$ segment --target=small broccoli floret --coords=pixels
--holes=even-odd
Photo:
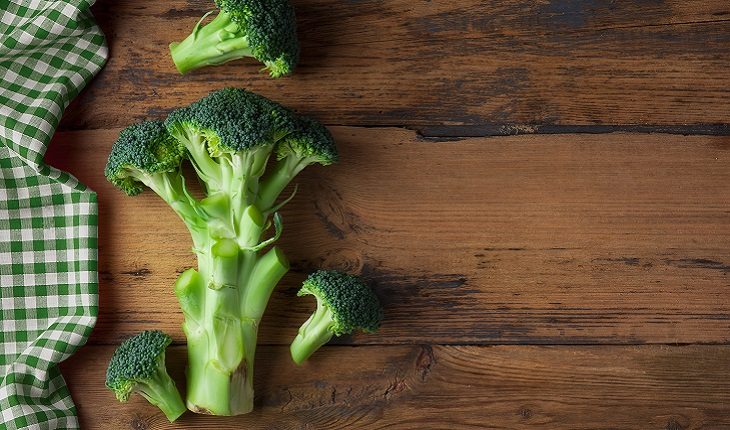
[[[109,364],[106,375],[106,386],[113,391],[118,400],[126,402],[131,394],[139,393],[152,404],[158,406],[166,416],[171,423],[183,414],[186,408],[174,382],[166,371],[165,364],[165,349],[171,342],[171,337],[160,331],[144,331],[122,343],[114,353]]]
[[[276,148],[277,164],[268,176],[262,180],[259,198],[259,207],[264,208],[270,208],[281,193],[297,174],[310,165],[314,164],[329,165],[338,161],[338,154],[334,140],[328,129],[316,120],[306,117],[295,117],[287,127],[292,130],[285,138],[279,141]]]
[[[129,195],[139,194],[143,190],[142,183],[159,193],[165,193],[171,182],[175,182],[175,175],[183,159],[184,149],[173,137],[169,135],[161,121],[146,121],[129,126],[122,130],[117,140],[113,146],[105,170],[105,175],[109,181]]]
[[[186,155],[185,147],[168,133],[162,121],[145,121],[129,126],[121,131],[117,141],[113,144],[104,173],[107,179],[114,185],[129,195],[139,194],[143,189],[142,185],[147,186],[167,202],[192,231],[200,228],[200,220],[194,206],[194,200],[187,192],[184,179],[180,172],[180,166]]]
[[[215,0],[220,13],[210,22],[204,26],[200,25],[207,15],[198,22],[189,36],[180,43],[175,42],[170,45],[171,56],[177,68],[182,74],[205,66],[222,64],[229,61],[245,57],[254,57],[265,65],[271,77],[275,78],[292,73],[299,59],[299,47],[296,31],[296,21],[294,9],[288,0]]]
[[[291,356],[295,363],[300,364],[306,360],[318,349],[329,341],[333,335],[338,336],[349,334],[359,330],[368,333],[377,331],[383,316],[383,310],[377,297],[369,286],[359,277],[336,271],[326,271],[322,270],[312,274],[306,279],[297,296],[314,295],[317,301],[317,308],[307,321],[301,326],[296,337],[290,346]]]

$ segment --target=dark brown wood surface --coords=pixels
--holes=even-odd
[[[294,265],[274,296],[263,322],[262,343],[288,343],[314,303],[294,296],[305,274],[317,267],[344,267],[367,276],[385,303],[388,317],[379,334],[357,338],[357,343],[579,343],[726,343],[730,337],[730,225],[730,142],[727,137],[624,134],[594,135],[518,136],[438,142],[419,139],[414,132],[395,129],[332,128],[341,152],[341,164],[326,168],[314,167],[302,175],[297,196],[283,212],[286,233],[279,242]],[[62,133],[53,144],[59,163],[99,193],[101,297],[102,314],[92,337],[94,343],[112,344],[150,326],[162,328],[182,342],[182,314],[170,289],[179,273],[195,264],[187,229],[153,192],[130,198],[105,182],[102,165],[119,130]]]
[[[94,8],[101,26],[108,36],[112,56],[104,70],[68,112],[62,127],[78,129],[126,126],[129,121],[164,112],[197,99],[213,88],[243,85],[334,125],[412,126],[427,134],[470,133],[474,130],[443,130],[441,126],[472,126],[494,133],[509,133],[557,126],[581,126],[594,131],[597,126],[630,125],[670,130],[689,125],[700,131],[712,131],[728,121],[727,71],[730,66],[730,3],[723,1],[690,2],[675,0],[659,1],[541,0],[454,1],[372,0],[296,0],[302,49],[301,67],[294,76],[274,81],[256,71],[261,67],[253,61],[240,61],[180,77],[171,63],[167,47],[170,42],[184,38],[201,15],[212,8],[211,0],[171,1],[103,0]]]
[[[69,108],[47,156],[48,163],[73,173],[98,193],[100,216],[100,315],[89,344],[62,366],[86,429],[327,429],[374,428],[717,429],[730,429],[730,89],[730,4],[722,1],[465,1],[295,0],[304,56],[295,76],[273,81],[252,61],[239,61],[181,77],[173,70],[166,44],[186,35],[212,2],[199,0],[156,2],[100,0],[93,9],[112,49],[109,64]],[[221,86],[245,86],[324,121],[336,136],[342,160],[337,166],[311,168],[300,176],[298,196],[283,210],[285,229],[281,244],[293,266],[275,293],[263,321],[256,371],[257,410],[250,416],[219,419],[187,413],[175,426],[140,398],[120,405],[103,386],[103,374],[112,349],[130,334],[153,327],[169,332],[176,342],[167,361],[175,378],[183,384],[184,352],[181,314],[171,290],[173,279],[194,262],[187,232],[171,211],[151,192],[130,199],[103,180],[104,161],[120,127],[142,118],[157,118]],[[345,268],[369,279],[386,306],[386,320],[379,334],[339,338],[299,369],[290,362],[285,348],[314,304],[294,295],[305,274],[317,267]]]
[[[541,347],[531,346],[401,346],[325,347],[314,360],[299,368],[291,363],[286,347],[262,347],[257,356],[256,409],[251,415],[228,418],[214,418],[187,413],[173,426],[152,406],[139,397],[121,405],[103,387],[103,369],[113,351],[112,347],[87,347],[87,354],[75,356],[62,368],[73,382],[71,389],[89,428],[131,429],[392,429],[474,429],[497,428],[518,429],[569,428],[604,429],[727,429],[727,407],[730,402],[730,351],[729,347],[687,346],[593,347],[587,346]],[[181,347],[174,347],[168,360],[170,371],[180,385],[184,384],[184,352]]]

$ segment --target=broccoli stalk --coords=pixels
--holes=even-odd
[[[170,43],[170,48],[172,59],[181,75],[204,66],[219,65],[237,59],[245,57],[254,57],[247,38],[236,23],[231,20],[231,15],[221,10],[218,15],[210,22],[204,26],[200,25],[208,15],[207,13],[195,26],[191,34],[186,37],[183,41]]]
[[[299,57],[299,51],[294,10],[288,0],[215,0],[220,11],[215,18],[205,25],[201,24],[214,10],[203,16],[194,27],[191,33],[183,41],[170,43],[170,50],[173,61],[181,74],[210,65],[218,65],[234,60],[246,57],[252,57],[264,63],[272,77],[278,77],[292,73]]]
[[[126,402],[131,394],[138,393],[154,405],[158,406],[171,423],[183,414],[186,409],[174,382],[170,377],[165,368],[165,349],[171,342],[171,338],[163,332],[157,331],[145,331],[127,340],[114,352],[108,367],[106,377],[106,386],[114,392],[118,400]]]
[[[283,229],[276,202],[286,186],[305,165],[316,163],[326,165],[336,161],[337,155],[331,135],[321,124],[295,115],[278,104],[245,90],[224,89],[214,92],[189,106],[173,111],[162,126],[159,122],[145,122],[124,129],[112,149],[106,171],[106,178],[129,194],[137,194],[145,184],[171,205],[191,233],[194,251],[198,260],[197,269],[189,269],[179,276],[175,288],[185,319],[183,326],[188,342],[187,407],[195,412],[219,415],[236,415],[250,412],[253,407],[253,366],[258,326],[273,289],[289,267],[285,254],[274,245]],[[187,191],[180,167],[183,158],[190,161],[204,189],[205,197],[197,200]],[[274,171],[278,171],[281,164],[296,164],[298,168],[283,176],[264,174],[270,158],[276,158]],[[262,184],[274,183],[264,195]],[[158,182],[175,186],[157,186]]]
[[[188,386],[187,397],[188,407],[196,412],[218,415],[236,415],[250,412],[253,407],[253,368],[258,326],[272,291],[280,279],[289,269],[288,263],[282,251],[276,247],[261,255],[255,251],[242,249],[236,241],[229,239],[221,239],[198,251],[198,270],[189,269],[178,278],[175,287],[185,318],[183,328],[188,340]],[[262,229],[261,225],[252,228]]]
[[[316,309],[306,322],[301,326],[296,337],[290,345],[290,350],[292,358],[295,363],[300,364],[307,360],[311,355],[333,337],[352,333],[358,330],[369,333],[375,332],[378,328],[383,315],[383,310],[377,297],[372,290],[359,277],[336,271],[327,271],[321,270],[312,274],[306,279],[298,293],[299,296],[312,295],[318,300]]]

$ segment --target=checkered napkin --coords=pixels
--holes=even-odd
[[[97,218],[96,195],[71,176],[44,164],[43,155],[64,109],[105,63],[107,52],[103,35],[94,22],[89,9],[94,0],[0,0],[0,429],[78,429],[75,407],[57,365],[85,342],[96,320],[97,308]]]

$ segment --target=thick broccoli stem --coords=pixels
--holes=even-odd
[[[238,282],[238,274],[240,257],[240,250],[235,240],[229,239],[221,239],[214,244],[211,249],[211,254],[213,255],[212,264],[212,269],[208,287],[214,290],[219,290],[225,288],[237,288]]]
[[[154,375],[143,383],[139,383],[138,392],[152,404],[158,406],[171,423],[178,418],[185,412],[186,408],[174,382],[164,368],[165,358],[164,351],[159,358],[160,362],[160,368]]]
[[[305,323],[300,328],[296,337],[290,346],[290,350],[292,358],[296,364],[300,364],[307,360],[310,356],[322,346],[329,342],[333,335],[333,315],[330,309],[317,300],[317,307],[315,311]]]
[[[172,58],[179,72],[183,74],[196,69],[211,65],[219,65],[229,61],[245,57],[253,57],[252,51],[249,46],[247,38],[236,23],[232,21],[231,16],[224,11],[220,11],[216,18],[209,23],[203,26],[198,22],[190,35],[181,42],[174,42],[169,45]]]
[[[198,253],[199,263],[198,271],[186,271],[179,277],[175,290],[186,318],[184,327],[188,340],[188,380],[187,403],[189,408],[195,412],[219,415],[238,415],[250,412],[253,407],[253,368],[258,326],[270,294],[275,286],[288,269],[288,261],[277,247],[260,256],[251,248],[257,244],[265,226],[265,220],[256,207],[248,207],[243,213],[237,240],[227,239],[214,240],[208,247]],[[202,298],[202,307],[195,306],[195,302]]]
[[[231,170],[227,175],[230,177],[228,190],[231,200],[231,204],[235,219],[241,219],[242,215],[242,210],[250,208],[250,203],[252,203],[258,190],[259,184],[259,179],[263,174],[274,145],[264,145],[257,149],[237,153],[232,155],[227,163],[226,170]]]

